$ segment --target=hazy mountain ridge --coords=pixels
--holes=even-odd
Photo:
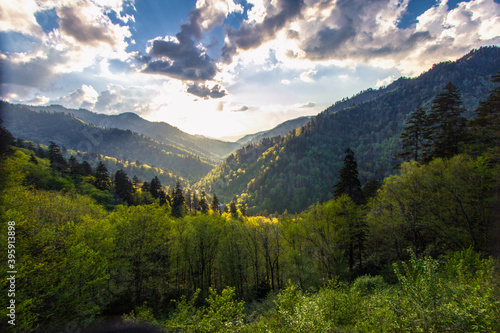
[[[60,146],[84,152],[93,152],[123,160],[134,161],[138,160],[144,163],[166,170],[191,181],[196,181],[210,171],[215,165],[210,160],[197,156],[191,152],[170,144],[160,142],[143,135],[127,130],[101,127],[89,124],[73,115],[56,112],[36,111],[22,105],[15,105],[1,101],[0,105],[4,126],[16,137],[44,144],[53,141]]]
[[[197,155],[211,160],[215,162],[219,161],[237,148],[240,144],[218,140],[197,135],[192,135],[184,132],[176,127],[164,122],[151,122],[134,113],[130,112],[123,113],[116,115],[108,115],[96,113],[85,109],[69,109],[59,105],[51,105],[49,106],[25,106],[33,110],[57,112],[71,114],[80,119],[90,124],[107,128],[115,128],[132,131],[149,137],[163,143],[173,145]]]
[[[294,119],[288,120],[284,122],[269,130],[263,131],[258,132],[253,134],[249,134],[236,141],[238,143],[242,145],[246,144],[250,142],[257,143],[265,138],[269,138],[286,135],[295,129],[300,127],[304,125],[313,117],[309,116],[304,116]]]
[[[401,78],[381,91],[369,90],[356,96],[353,100],[372,95],[367,101],[340,109],[340,102],[327,109],[301,128],[280,139],[275,139],[241,148],[202,180],[198,185],[209,193],[216,193],[225,201],[238,196],[255,212],[266,210],[270,213],[275,211],[282,212],[286,209],[290,212],[297,212],[307,208],[311,203],[329,200],[333,197],[332,193],[344,156],[344,151],[348,146],[354,151],[358,164],[361,181],[365,182],[371,178],[380,179],[394,173],[393,167],[396,163],[393,158],[400,146],[399,137],[409,114],[419,106],[427,107],[435,95],[441,92],[443,86],[450,81],[457,85],[462,94],[463,105],[467,108],[466,115],[471,116],[474,110],[494,86],[490,80],[492,75],[500,70],[500,49],[496,47],[488,47],[473,51],[455,62],[446,62],[434,65],[430,70],[413,79]],[[343,105],[351,105],[350,99],[343,101]]]

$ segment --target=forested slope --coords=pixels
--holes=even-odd
[[[195,181],[201,178],[214,167],[213,161],[205,160],[190,152],[171,145],[160,142],[128,130],[124,130],[113,128],[105,128],[91,125],[71,115],[65,114],[33,111],[24,106],[1,102],[0,107],[5,127],[16,137],[47,145],[52,141],[61,146],[83,152],[92,152],[132,162],[138,161],[167,170],[190,181]]]
[[[214,161],[218,161],[227,155],[240,145],[232,142],[227,142],[196,135],[190,135],[167,123],[163,122],[150,122],[133,113],[129,112],[116,115],[110,115],[100,114],[83,109],[68,109],[58,105],[51,105],[49,106],[26,106],[27,108],[38,111],[44,111],[71,114],[80,119],[90,124],[108,128],[115,128],[133,131],[142,134],[160,142],[174,146],[191,153]]]
[[[372,178],[380,179],[394,173],[393,167],[398,163],[393,159],[400,146],[399,136],[410,113],[420,106],[426,108],[435,95],[439,93],[447,82],[452,82],[458,87],[462,95],[463,104],[467,109],[466,116],[471,116],[474,110],[493,87],[490,76],[500,70],[500,49],[495,47],[476,49],[455,62],[446,62],[434,65],[432,69],[413,79],[401,78],[378,93],[370,89],[364,93],[370,95],[366,102],[354,105],[347,100],[338,103],[312,119],[308,124],[283,138],[276,138],[242,148],[232,155],[199,183],[200,188],[204,189],[209,193],[216,193],[224,200],[230,200],[237,196],[249,206],[250,211],[257,212],[266,210],[270,213],[277,211],[299,212],[315,202],[325,201],[332,198],[333,186],[336,182],[344,155],[344,151],[348,146],[354,151],[359,167],[360,178],[362,183]],[[348,106],[337,111],[339,105]],[[362,94],[355,97],[360,100]]]

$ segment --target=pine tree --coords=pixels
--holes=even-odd
[[[234,201],[231,201],[230,204],[229,211],[233,217],[237,217],[237,209],[236,205]]]
[[[102,161],[100,161],[97,166],[95,172],[95,181],[94,185],[99,189],[105,191],[103,190],[108,190],[110,186],[110,178],[109,173],[107,168]]]
[[[431,109],[427,117],[427,121],[425,135],[424,139],[426,140],[425,147],[423,154],[423,161],[428,162],[434,158],[449,158],[460,153],[460,145],[466,141],[466,120],[460,115],[466,110],[461,107],[461,97],[458,88],[450,82],[444,86],[444,90],[433,99]]]
[[[87,161],[83,161],[80,166],[80,171],[82,176],[92,176],[94,173],[91,166]]]
[[[182,190],[182,188],[179,182],[177,182],[174,190],[172,194],[172,208],[171,212],[172,216],[180,218],[184,215],[184,204],[185,202]]]
[[[135,188],[139,188],[138,187],[141,182],[141,180],[136,176],[138,175],[134,175],[132,179],[132,182]]]
[[[68,167],[68,164],[64,158],[61,153],[61,149],[52,141],[50,141],[49,144],[48,154],[51,167],[54,171],[60,172],[62,173],[66,171]]]
[[[476,116],[475,119],[471,120],[468,125],[471,138],[470,147],[471,145],[473,155],[479,155],[490,148],[500,147],[500,85],[490,92],[486,101],[481,102],[479,106],[475,111]],[[492,77],[492,82],[500,83],[500,72]]]
[[[202,213],[206,214],[207,213],[208,213],[209,206],[206,198],[206,194],[203,190],[201,193],[201,197],[199,203],[199,207]]]
[[[115,196],[120,199],[124,201],[129,205],[133,205],[133,197],[134,189],[133,185],[128,176],[124,170],[120,169],[116,173],[114,177],[115,192]]]
[[[192,206],[191,191],[188,189],[186,194],[185,197],[185,201],[186,205],[189,210],[190,215],[191,214]]]
[[[395,156],[401,158],[406,161],[413,160],[419,162],[419,158],[421,158],[421,153],[424,147],[424,142],[425,132],[427,128],[426,125],[427,118],[426,120],[425,110],[419,107],[417,110],[412,113],[410,119],[406,123],[405,130],[401,133],[400,138],[402,142],[402,152]]]
[[[158,199],[163,191],[161,183],[157,176],[155,176],[151,181],[149,185],[149,191],[153,197],[153,198]]]
[[[347,194],[351,199],[354,203],[360,204],[364,202],[363,194],[361,188],[360,182],[358,176],[358,170],[356,161],[354,157],[354,152],[348,147],[345,152],[344,165],[340,172],[339,179],[338,183],[334,186],[334,195],[337,200],[342,194]]]
[[[219,207],[220,203],[218,198],[214,193],[213,196],[211,205],[211,209],[215,212],[219,213],[220,215]]]
[[[30,162],[35,163],[33,164],[38,165],[38,161],[34,155],[35,154],[31,153]]]

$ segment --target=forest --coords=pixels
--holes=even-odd
[[[416,78],[400,78],[388,86],[377,90],[370,89],[336,103],[315,117],[308,123],[285,136],[265,140],[242,147],[195,185],[208,193],[217,192],[225,203],[235,199],[246,204],[252,214],[283,212],[298,213],[317,202],[330,200],[334,197],[331,184],[337,183],[345,148],[349,147],[355,152],[359,166],[360,181],[364,183],[373,179],[380,181],[394,173],[394,167],[403,160],[394,158],[400,146],[399,136],[412,111],[419,107],[427,110],[435,97],[449,81],[456,85],[461,95],[464,111],[463,116],[470,119],[480,102],[486,99],[489,91],[495,87],[490,78],[492,73],[496,73],[500,67],[500,49],[496,47],[485,47],[471,52],[456,61],[439,63]]]
[[[6,249],[0,253],[1,261],[15,260],[16,275],[15,304],[15,327],[4,320],[0,322],[1,331],[77,332],[105,325],[146,325],[160,332],[488,332],[500,330],[500,297],[498,263],[500,227],[498,205],[500,166],[500,77],[497,73],[491,79],[491,88],[467,119],[460,87],[450,82],[439,88],[426,106],[412,108],[397,141],[398,164],[394,174],[381,179],[366,179],[357,168],[367,161],[359,158],[355,142],[342,141],[341,160],[334,177],[323,178],[324,186],[331,188],[333,198],[309,204],[301,194],[289,202],[290,212],[251,214],[245,201],[231,200],[229,204],[222,204],[216,193],[186,188],[180,179],[168,186],[152,174],[131,177],[134,169],[110,171],[106,158],[99,155],[90,163],[75,151],[65,151],[54,140],[47,145],[17,139],[2,126],[0,133],[0,207],[2,238],[15,234],[14,260]],[[319,126],[327,126],[320,119],[284,138],[268,139],[231,157],[267,159],[276,142],[290,142]],[[11,283],[5,277],[0,283],[2,306],[0,315],[6,319],[11,311],[6,306]],[[282,196],[286,200],[285,190],[278,185],[264,201]],[[300,159],[297,163],[317,164],[314,160]],[[293,181],[309,183],[299,175]],[[246,174],[253,170],[243,169],[237,173]]]

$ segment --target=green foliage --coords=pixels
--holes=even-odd
[[[223,289],[219,295],[216,290],[209,288],[209,296],[206,300],[208,306],[199,308],[195,308],[195,302],[201,290],[198,290],[189,301],[184,296],[178,304],[177,309],[172,318],[167,321],[165,325],[169,330],[176,330],[180,329],[186,332],[228,332],[236,330],[243,325],[243,318],[244,302],[239,302],[234,300],[235,288],[228,287]]]
[[[498,71],[500,56],[499,47],[489,47],[473,51],[456,61],[437,64],[430,70],[414,79],[402,78],[385,88],[368,91],[331,107],[312,119],[308,124],[284,137],[265,140],[258,144],[252,144],[240,149],[197,184],[208,193],[215,193],[226,203],[238,196],[248,204],[248,213],[257,214],[264,211],[298,213],[317,202],[324,202],[333,198],[332,185],[337,183],[344,156],[344,147],[350,147],[355,154],[359,169],[359,178],[362,185],[371,178],[381,179],[395,173],[394,166],[396,162],[393,158],[395,154],[400,152],[401,143],[399,138],[409,114],[419,107],[426,108],[448,82],[452,82],[462,94],[463,105],[467,110],[462,116],[470,117],[480,101],[484,100],[494,85],[490,80],[491,74]]]

